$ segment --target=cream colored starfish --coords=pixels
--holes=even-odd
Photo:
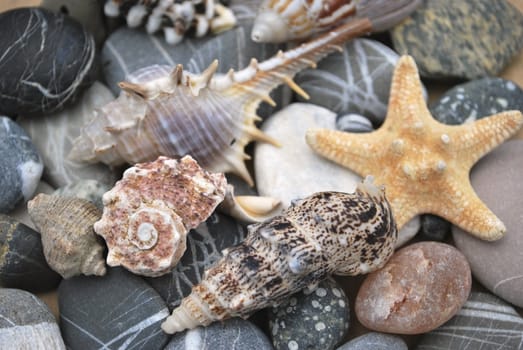
[[[387,115],[384,124],[376,131],[365,134],[357,134],[325,129],[312,129],[307,132],[306,139],[311,148],[321,155],[364,176],[371,174],[376,178],[376,183],[385,183],[387,196],[392,206],[398,229],[418,214],[429,213],[438,215],[476,236],[485,240],[495,240],[501,238],[506,230],[504,225],[476,195],[469,181],[469,170],[484,155],[515,133],[523,125],[523,115],[518,111],[503,112],[474,122],[461,125],[445,125],[432,118],[423,98],[422,87],[415,62],[410,56],[402,56],[398,62],[393,75]]]

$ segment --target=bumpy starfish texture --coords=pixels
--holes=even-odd
[[[470,169],[480,158],[515,133],[523,124],[523,115],[518,111],[503,112],[463,125],[445,125],[433,119],[423,99],[422,87],[416,65],[411,56],[402,56],[398,62],[393,76],[387,114],[384,124],[376,131],[365,134],[357,134],[325,129],[312,129],[307,131],[306,140],[310,147],[319,154],[364,176],[373,175],[378,183],[384,184],[399,229],[413,217],[423,213],[430,213],[438,215],[477,237],[486,240],[500,239],[506,231],[504,224],[487,207],[474,192],[469,180]]]

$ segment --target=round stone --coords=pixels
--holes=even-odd
[[[0,158],[2,162],[0,169],[1,174],[0,179],[0,213],[7,213],[14,209],[17,204],[23,200],[26,201],[32,198],[38,184],[43,171],[43,165],[36,149],[27,133],[17,124],[9,118],[0,116]]]
[[[316,289],[309,293],[302,291],[290,297],[280,305],[271,309],[269,313],[269,326],[273,344],[276,349],[334,349],[336,344],[340,342],[349,327],[349,302],[342,288],[331,278],[320,283]]]
[[[43,302],[31,293],[18,289],[0,288],[0,349],[66,349],[56,320],[51,312]]]
[[[48,10],[36,7],[15,9],[0,14],[0,31],[3,35],[0,44],[0,52],[4,53],[0,58],[0,75],[2,79],[0,86],[0,112],[10,116],[49,113],[59,110],[72,101],[78,92],[85,86],[91,84],[97,65],[95,58],[95,43],[92,35],[74,20],[62,14],[55,14]]]
[[[523,278],[521,278],[521,267],[523,263],[523,236],[520,231],[523,226],[523,216],[520,211],[523,206],[523,183],[520,178],[523,167],[523,140],[513,140],[504,143],[485,156],[475,165],[470,174],[471,183],[479,198],[502,220],[506,227],[506,232],[503,238],[492,242],[482,241],[455,226],[451,227],[456,247],[463,252],[470,264],[474,277],[496,295],[515,305],[523,307]]]
[[[356,299],[355,308],[357,317],[362,324],[370,329],[383,332],[402,334],[418,334],[427,332],[436,328],[451,318],[461,307],[465,302],[470,292],[471,284],[471,275],[470,268],[466,259],[458,250],[449,245],[436,242],[421,242],[407,246],[397,251],[383,268],[368,275],[361,286]]]
[[[106,183],[94,180],[78,180],[78,181],[57,189],[53,194],[62,196],[71,197],[76,197],[85,199],[91,202],[97,206],[101,210],[103,210],[103,205],[102,198],[104,193],[109,191],[112,188]]]
[[[371,332],[355,338],[336,349],[337,350],[404,350],[408,350],[408,347],[403,339],[397,336],[375,332]]]
[[[451,228],[451,224],[446,220],[440,217],[433,215],[427,214],[421,216],[421,228],[418,234],[418,237],[423,240],[440,241],[444,241],[450,234]]]
[[[355,113],[340,115],[336,118],[336,129],[347,132],[357,133],[372,132],[374,129],[372,124],[370,120],[363,116]]]

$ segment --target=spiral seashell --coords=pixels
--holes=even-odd
[[[104,238],[109,249],[107,260],[109,266],[122,266],[134,273],[153,277],[161,275],[171,270],[182,256],[186,248],[186,234],[209,217],[220,202],[224,199],[227,184],[224,174],[214,174],[204,171],[191,156],[185,156],[179,161],[165,157],[160,157],[154,162],[137,164],[124,172],[123,177],[112,189],[104,194],[103,199],[104,208],[102,218],[94,224],[94,231]]]
[[[304,288],[311,289],[330,274],[353,275],[371,272],[383,266],[392,254],[397,237],[397,231],[390,206],[385,197],[384,189],[373,186],[372,179],[368,178],[351,194],[336,192],[319,192],[297,202],[278,216],[263,223],[248,226],[248,235],[245,241],[224,251],[224,256],[205,272],[202,280],[162,324],[162,329],[169,334],[233,317],[247,317],[256,310],[277,304],[292,294]]]
[[[213,172],[235,172],[252,186],[253,181],[243,161],[249,157],[244,153],[244,146],[252,140],[268,142],[277,145],[277,142],[256,128],[255,122],[262,119],[256,115],[256,110],[261,101],[275,104],[269,96],[270,91],[283,82],[307,98],[305,93],[291,78],[299,71],[310,66],[334,50],[342,50],[338,45],[369,30],[369,21],[361,20],[341,27],[322,37],[284,53],[280,52],[274,57],[261,63],[253,59],[248,67],[236,72],[232,70],[223,75],[214,74],[218,64],[216,60],[201,76],[187,72],[179,65],[173,70],[165,66],[153,66],[142,69],[131,75],[130,82],[119,83],[123,91],[118,98],[101,108],[75,141],[69,158],[80,161],[95,162],[99,161],[111,165],[152,161],[160,155],[175,157],[190,155],[195,158],[202,167]]]
[[[40,232],[45,257],[50,267],[64,278],[69,278],[76,275],[105,275],[106,269],[103,254],[105,247],[98,241],[98,237],[93,230],[93,225],[102,215],[101,211],[89,201],[79,198],[49,195],[41,193],[28,202],[28,211],[32,221]]]
[[[372,31],[382,31],[390,28],[407,16],[420,4],[422,0],[401,0],[397,1],[385,0],[264,0],[260,6],[251,34],[252,40],[256,42],[266,42],[277,43],[306,38],[320,32],[326,31],[347,21],[351,21],[357,18],[366,18],[372,22]]]

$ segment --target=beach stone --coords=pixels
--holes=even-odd
[[[43,171],[43,165],[37,150],[26,132],[16,123],[7,117],[0,116],[0,158],[2,162],[0,166],[0,213],[7,213],[14,209],[17,204],[23,200],[26,201],[32,198],[38,184]]]
[[[0,214],[0,287],[7,288],[14,288],[26,290],[33,292],[41,292],[48,291],[56,287],[60,281],[61,277],[48,266],[44,254],[40,234],[34,230],[27,226],[6,215]]]
[[[102,198],[104,193],[109,191],[112,187],[102,182],[94,180],[81,180],[59,188],[52,194],[56,195],[68,197],[75,197],[84,199],[89,201],[95,205],[101,210],[103,210],[103,205]]]
[[[520,349],[523,342],[523,319],[512,306],[504,302],[500,299],[488,293],[473,292],[460,311],[450,320],[438,328],[422,336],[415,350],[451,350],[474,349],[490,350],[507,349]]]
[[[383,268],[368,275],[361,286],[356,297],[355,308],[357,318],[366,327],[372,330],[389,333],[406,334],[421,334],[434,329],[450,319],[462,306],[466,301],[469,295],[471,287],[471,274],[469,265],[465,257],[456,249],[452,246],[437,242],[420,242],[408,246],[397,251]]]
[[[280,305],[269,310],[269,326],[274,348],[278,350],[311,349],[334,349],[336,344],[340,342],[349,327],[349,301],[342,288],[332,279],[328,279],[319,283],[317,289],[309,293],[302,291],[290,297]]]
[[[367,39],[355,39],[344,44],[344,51],[331,54],[319,62],[316,69],[307,69],[297,74],[295,80],[310,96],[309,102],[326,108],[338,114],[358,113],[367,117],[377,126],[382,123],[386,115],[392,75],[395,65],[399,57],[393,50],[378,41]],[[301,102],[304,98],[298,97]]]
[[[236,18],[238,23],[242,24],[246,23],[248,24],[252,24],[258,12],[260,5],[260,0],[230,0],[228,6],[233,12]]]
[[[374,332],[371,332],[358,337],[353,339],[349,342],[336,349],[339,350],[404,350],[408,350],[408,346],[402,338],[390,334],[386,334]]]
[[[16,207],[16,208],[9,213],[10,217],[23,224],[38,232],[39,231],[34,224],[29,215],[26,202],[20,202]],[[36,189],[32,198],[41,193],[49,194],[54,193],[55,189],[47,183],[43,181],[40,181]]]
[[[374,129],[371,121],[367,118],[361,115],[353,113],[342,115],[337,116],[336,121],[336,129],[347,132],[357,133],[372,132]]]
[[[310,149],[305,140],[306,131],[310,128],[321,128],[336,129],[336,114],[323,107],[305,103],[294,103],[274,114],[263,123],[261,130],[281,143],[281,147],[277,148],[269,144],[256,143],[254,153],[254,165],[257,189],[260,195],[278,198],[282,203],[282,208],[287,208],[293,200],[306,197],[315,192],[325,191],[354,192],[357,184],[361,181],[361,177],[350,170],[320,156]],[[415,236],[420,226],[419,215],[410,221],[400,230],[397,245],[402,245]]]
[[[109,268],[105,276],[77,276],[63,280],[58,289],[58,298],[60,314],[60,327],[64,341],[68,349],[92,349],[96,348],[113,349],[131,348],[152,349],[161,349],[168,342],[169,336],[161,330],[160,325],[169,314],[167,307],[159,295],[141,278],[121,268]]]
[[[428,214],[421,216],[421,227],[419,232],[418,237],[423,240],[438,241],[443,241],[450,235],[451,227],[451,223],[444,219],[440,217],[435,215]]]
[[[194,329],[175,334],[167,345],[163,350],[188,350],[199,349],[230,350],[252,349],[261,350],[272,350],[273,348],[271,343],[265,334],[257,327],[249,321],[238,318],[234,318],[219,322],[215,322],[205,327],[198,327]]]
[[[117,175],[107,165],[100,163],[91,164],[75,161],[67,157],[72,147],[74,139],[80,135],[81,128],[97,115],[94,111],[114,99],[109,89],[99,82],[95,82],[91,87],[82,94],[75,103],[69,106],[62,111],[39,118],[19,118],[20,125],[24,128],[31,138],[43,160],[45,167],[43,176],[53,187],[62,187],[82,179],[91,179],[105,182],[112,185],[117,179]]]
[[[501,71],[523,47],[523,14],[507,1],[499,1],[493,2],[488,0],[466,1],[438,0],[426,0],[405,21],[393,28],[391,36],[394,48],[400,54],[407,53],[414,57],[422,77],[429,78],[450,78],[473,79],[488,76],[497,76]]]
[[[0,349],[66,349],[56,320],[46,304],[31,293],[18,289],[0,288]]]
[[[165,301],[170,311],[179,306],[183,297],[189,295],[193,286],[201,281],[204,270],[224,255],[220,252],[226,248],[240,243],[246,237],[246,230],[232,218],[226,215],[220,214],[215,212],[203,223],[199,225],[196,229],[190,230],[187,236],[187,249],[177,265],[172,271],[162,276],[152,278],[150,277],[144,278],[161,296]]]
[[[523,90],[512,81],[494,77],[489,77],[480,79],[457,85],[441,96],[430,108],[431,113],[435,119],[443,123],[453,125],[457,125],[472,121],[501,112],[511,110],[523,110]]]
[[[60,110],[74,99],[76,94],[91,83],[97,68],[97,61],[95,57],[95,44],[92,35],[74,20],[62,14],[55,14],[48,10],[36,7],[15,9],[0,14],[0,31],[3,35],[0,44],[0,52],[4,53],[0,58],[0,75],[3,79],[0,83],[0,112],[10,116],[23,115],[39,115],[43,113],[52,113]]]
[[[455,226],[452,227],[453,238],[456,246],[468,259],[474,276],[479,282],[496,295],[515,305],[523,307],[523,280],[521,273],[521,267],[523,263],[523,236],[521,231],[523,226],[523,216],[520,211],[523,206],[523,184],[520,177],[523,166],[523,140],[512,140],[504,143],[478,161],[470,173],[470,181],[479,198],[502,220],[506,227],[506,232],[504,237],[496,241],[490,242],[480,240]]]

